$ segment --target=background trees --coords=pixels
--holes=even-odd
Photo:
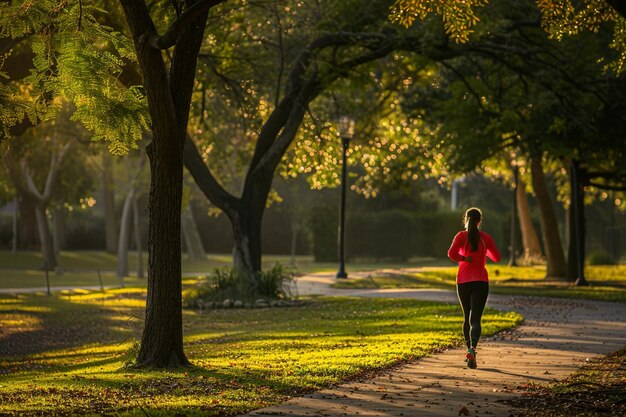
[[[563,16],[542,3],[541,16],[532,2],[488,6],[475,14],[473,9],[485,2],[396,2],[408,19],[435,11],[444,14],[445,25],[433,18],[406,29],[387,20],[391,1],[323,1],[229,2],[213,17],[208,11],[222,1],[199,0],[142,2],[123,0],[113,5],[96,2],[62,3],[47,1],[3,2],[0,17],[5,77],[0,90],[2,132],[20,138],[12,143],[7,164],[23,196],[22,207],[40,220],[53,195],[43,187],[65,172],[61,167],[79,146],[64,147],[61,139],[32,143],[32,154],[41,153],[31,175],[16,153],[31,149],[25,132],[50,132],[63,104],[94,140],[105,140],[109,151],[119,155],[145,146],[150,162],[148,302],[139,364],[165,366],[187,363],[182,347],[182,317],[180,301],[181,206],[187,210],[183,190],[183,161],[203,194],[228,217],[235,246],[234,261],[247,296],[253,296],[258,283],[262,257],[262,220],[268,205],[293,194],[292,206],[313,205],[300,188],[292,193],[274,186],[276,172],[290,179],[304,174],[312,188],[334,187],[338,182],[338,163],[341,153],[335,119],[347,115],[356,120],[356,132],[349,156],[353,190],[366,197],[386,196],[376,203],[359,201],[365,207],[406,208],[410,204],[442,210],[445,191],[438,188],[473,171],[510,185],[513,162],[520,163],[521,178],[537,199],[549,277],[567,276],[555,187],[562,202],[568,203],[566,169],[579,167],[570,201],[581,199],[580,184],[618,190],[623,189],[623,80],[605,71],[600,59],[620,65],[620,19],[604,5],[587,25],[599,31],[559,43],[549,39],[539,24],[552,28],[552,18],[568,19],[569,24],[585,17],[574,9]],[[111,185],[116,163],[94,151],[101,160],[102,195],[108,251],[120,250],[120,276],[129,273],[123,262],[130,234],[128,219],[141,211],[136,202],[133,175],[124,177],[130,188],[117,187],[121,234],[116,236],[115,198]],[[532,253],[540,252],[532,240],[533,219],[518,188],[524,240]],[[185,210],[184,233],[189,253],[200,246],[190,221],[195,218]],[[94,189],[71,168],[75,190]],[[55,263],[50,237],[42,239],[49,267]],[[395,213],[380,217],[392,224],[397,217],[412,222],[411,216]],[[423,194],[418,198],[399,197],[398,190]],[[612,34],[598,21],[614,21]],[[465,42],[453,44],[445,31]],[[43,237],[48,220],[39,222]],[[466,36],[472,27],[476,36]]]

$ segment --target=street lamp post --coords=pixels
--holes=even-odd
[[[519,169],[515,154],[513,156],[512,164],[513,170],[514,183],[513,194],[512,208],[511,229],[510,254],[509,266],[517,266],[516,259],[516,245],[517,237],[516,228],[517,206],[517,191],[519,180]]]
[[[354,121],[344,115],[339,120],[338,126],[342,144],[342,159],[341,182],[341,193],[338,232],[338,247],[339,269],[336,275],[336,278],[347,278],[347,274],[345,270],[345,212],[346,190],[347,158],[347,152],[353,133]]]

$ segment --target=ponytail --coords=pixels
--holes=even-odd
[[[468,232],[468,240],[470,244],[471,248],[473,252],[478,250],[480,238],[478,227],[478,224],[481,220],[482,216],[482,212],[477,208],[474,207],[467,210],[465,214],[464,219],[465,226]]]

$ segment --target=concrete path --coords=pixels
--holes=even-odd
[[[289,416],[508,416],[515,415],[515,410],[501,401],[519,396],[523,386],[529,383],[544,384],[563,379],[576,370],[588,360],[620,349],[626,345],[626,304],[549,298],[491,295],[488,302],[489,307],[522,313],[526,319],[524,324],[512,332],[481,341],[477,357],[479,369],[469,370],[463,361],[465,349],[451,349],[381,374],[372,379],[350,383],[291,400],[283,404],[254,411],[246,416],[276,415]],[[311,294],[409,298],[432,301],[457,302],[454,292],[441,290],[338,290],[327,287],[335,281],[333,273],[306,276],[298,279],[297,287],[300,295]],[[366,273],[352,273],[351,278],[366,277]]]

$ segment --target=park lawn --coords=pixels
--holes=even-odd
[[[104,286],[111,287],[119,286],[120,282],[115,275],[116,263],[116,256],[102,251],[62,251],[59,257],[59,262],[63,270],[63,274],[57,274],[53,271],[49,272],[50,286],[69,286],[87,288],[101,285],[98,276],[99,270]],[[46,287],[46,274],[42,267],[42,258],[40,252],[19,252],[14,256],[10,251],[0,251],[0,289]],[[192,261],[183,256],[182,273],[185,278],[204,276],[215,269],[232,265],[232,256],[228,254],[209,254],[205,260]],[[384,268],[400,268],[442,264],[443,260],[431,258],[413,258],[404,263],[385,263],[359,262],[350,264],[351,271],[374,270]],[[312,256],[296,256],[296,272],[302,273],[337,271],[337,263],[315,263]],[[129,268],[131,276],[123,278],[126,286],[146,286],[145,280],[137,278],[136,272],[138,263],[137,252],[129,252]],[[269,268],[278,263],[288,266],[291,265],[291,258],[286,255],[267,255],[262,258],[264,267]],[[147,262],[147,254],[144,254],[144,262]],[[144,266],[144,275],[148,269]]]
[[[129,416],[200,415],[232,415],[284,401],[290,397],[361,376],[426,355],[438,349],[461,343],[461,315],[458,306],[410,300],[337,298],[313,298],[296,308],[184,311],[185,350],[194,367],[171,370],[140,370],[124,367],[139,335],[145,300],[145,290],[139,287],[99,292],[84,292],[70,296],[0,296],[0,411],[0,415],[101,414]],[[483,331],[486,336],[520,323],[522,319],[517,313],[504,313],[488,310],[483,320]]]
[[[591,285],[587,287],[577,287],[571,284],[560,281],[549,281],[545,279],[545,266],[514,267],[495,265],[487,265],[490,282],[490,292],[500,294],[576,298],[626,302],[626,265],[604,266],[587,266],[585,270],[587,280]],[[405,273],[400,271],[393,273],[379,274],[375,273],[365,278],[343,281],[332,284],[336,288],[354,289],[365,288],[430,288],[455,289],[456,267],[426,267],[418,272]]]

